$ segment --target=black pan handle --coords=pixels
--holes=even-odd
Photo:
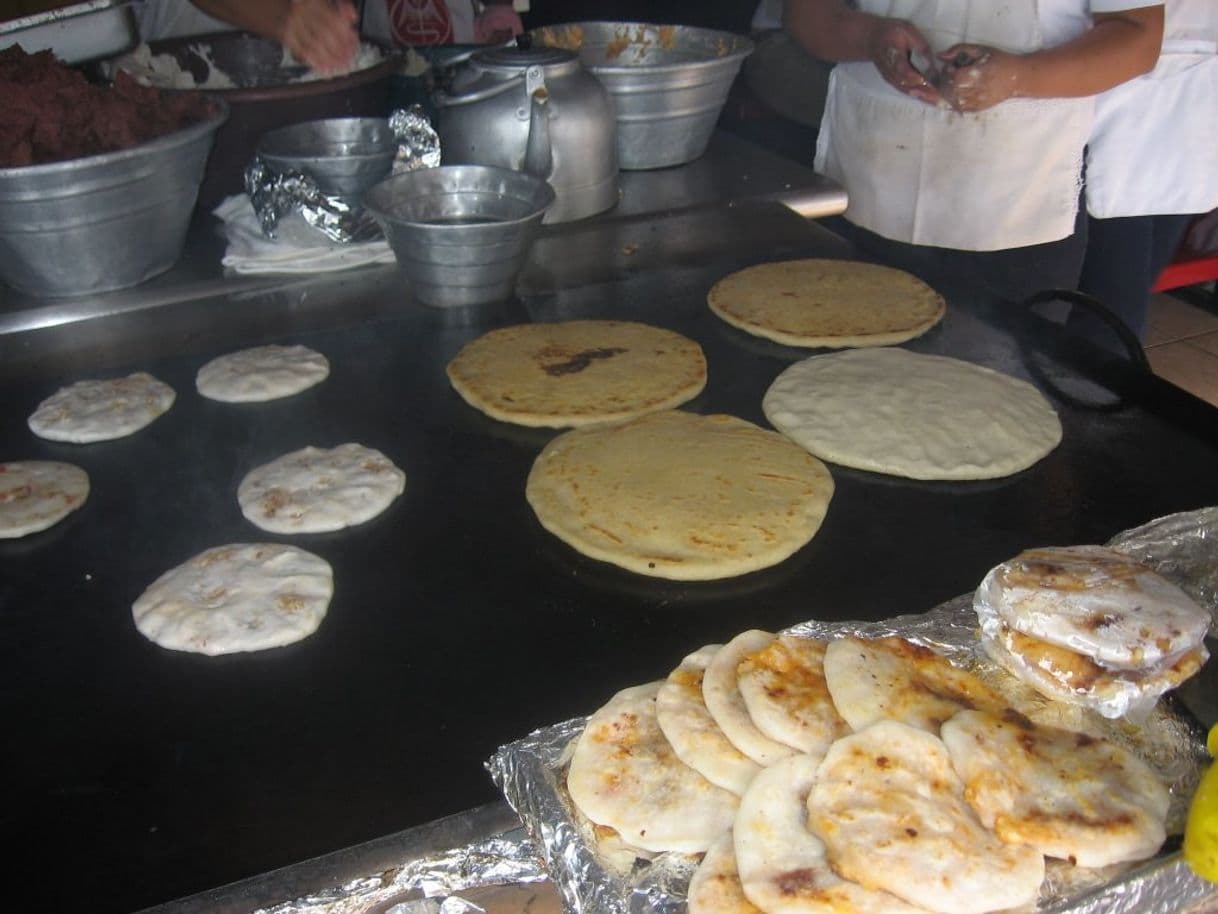
[[[1112,310],[1095,297],[1077,290],[1061,289],[1047,289],[1034,293],[1022,302],[1025,308],[1056,301],[1064,301],[1084,308],[1104,322],[1119,339],[1126,350],[1129,360],[1140,370],[1147,373],[1153,373],[1152,369],[1141,342],[1125,322]]]

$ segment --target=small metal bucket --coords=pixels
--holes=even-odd
[[[216,100],[217,113],[213,118],[128,149],[60,162],[0,169],[0,280],[20,292],[39,297],[70,296],[103,292],[133,286],[168,269],[180,257],[214,134],[227,117],[227,106]]]
[[[418,301],[428,305],[444,307],[482,304],[510,298],[529,247],[547,208],[555,202],[555,192],[544,180],[509,169],[491,166],[459,165],[416,170],[395,175],[375,185],[364,194],[363,207],[378,221]]]
[[[272,170],[278,173],[297,171],[311,175],[323,193],[342,197],[357,203],[364,191],[390,174],[398,147],[398,141],[385,118],[331,118],[303,122],[275,129],[263,135],[258,143],[257,152]]]

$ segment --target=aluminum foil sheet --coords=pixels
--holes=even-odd
[[[339,196],[324,193],[310,175],[297,171],[277,173],[256,155],[244,174],[244,185],[265,236],[274,240],[279,222],[290,212],[299,211],[307,224],[331,240],[340,243],[358,243],[382,238],[382,234],[376,221],[360,207]],[[415,105],[407,109],[396,110],[389,116],[389,127],[399,143],[392,167],[392,174],[440,165],[441,152],[439,138],[421,106]]]
[[[1044,698],[996,666],[981,649],[971,592],[924,613],[877,622],[803,622],[784,633],[820,638],[901,636],[933,648],[980,676],[1006,696],[1011,704],[1038,722],[1097,733],[1132,749],[1152,766],[1172,791],[1167,844],[1156,858],[1142,862],[1089,870],[1049,859],[1040,898],[1030,911],[1078,914],[1122,914],[1218,910],[1218,887],[1195,876],[1177,851],[1190,800],[1207,762],[1203,727],[1169,699],[1161,702],[1144,721],[1108,720],[1086,710]],[[499,749],[486,766],[545,857],[548,870],[571,914],[685,914],[685,892],[699,858],[670,852],[643,861],[614,847],[577,811],[565,789],[565,769],[586,717],[548,726]],[[1218,540],[1218,507],[1157,520],[1115,538],[1109,545],[1133,553],[1196,596],[1214,614],[1218,609],[1218,561],[1213,551]],[[655,670],[657,679],[670,671]]]
[[[465,914],[483,909],[461,897],[461,892],[486,886],[537,883],[547,879],[537,848],[521,830],[451,850],[438,855],[413,860],[389,871],[360,878],[317,894],[302,897],[257,910],[253,914],[408,914]]]

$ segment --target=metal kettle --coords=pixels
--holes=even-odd
[[[452,78],[449,88],[434,93],[443,164],[493,165],[522,171],[549,181],[557,198],[546,214],[545,223],[562,222],[586,217],[612,208],[618,201],[618,168],[616,148],[616,121],[612,98],[597,78],[583,68],[574,52],[552,48],[524,49],[507,46],[476,52]]]

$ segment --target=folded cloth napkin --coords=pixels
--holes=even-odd
[[[222,222],[227,245],[222,261],[223,266],[239,274],[328,272],[372,264],[394,262],[394,255],[385,239],[347,244],[332,241],[308,224],[297,211],[284,217],[276,227],[276,239],[269,239],[262,232],[254,209],[246,194],[227,197],[212,211]]]

